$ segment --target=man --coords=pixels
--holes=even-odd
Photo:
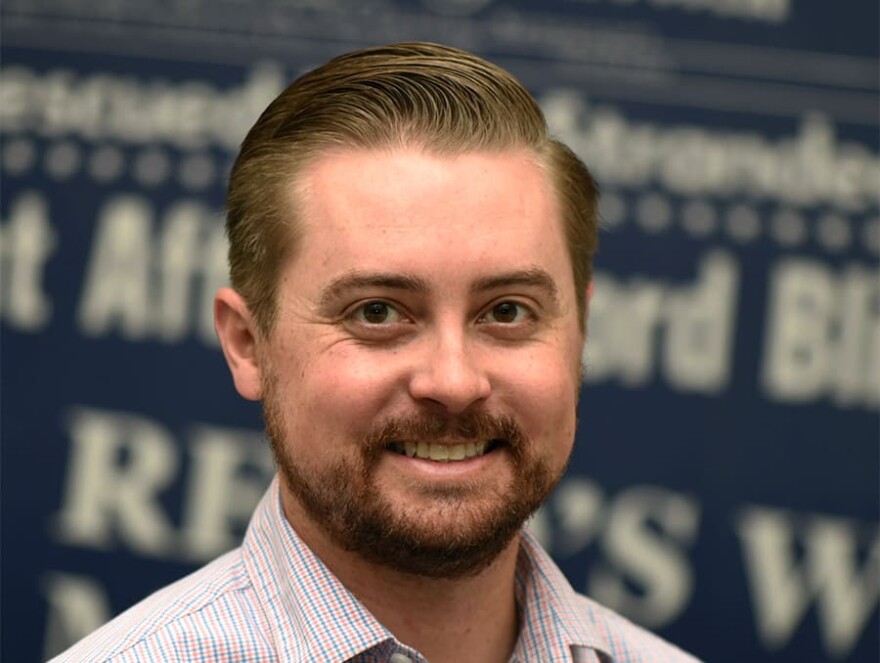
[[[242,547],[145,600],[60,657],[70,661],[455,661],[684,661],[692,658],[576,593],[522,526],[563,474],[573,444],[592,256],[596,246],[596,187],[587,170],[569,149],[551,139],[537,103],[509,73],[460,50],[429,44],[402,44],[343,55],[296,81],[269,106],[243,143],[230,180],[227,224],[232,285],[215,296],[216,329],[239,394],[261,402],[279,475],[256,511]]]

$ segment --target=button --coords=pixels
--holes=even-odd
[[[389,663],[413,663],[412,659],[406,655],[398,652],[391,655],[390,660],[389,658]]]

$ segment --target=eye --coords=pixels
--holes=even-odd
[[[371,325],[387,325],[402,321],[402,316],[394,307],[387,303],[382,301],[370,301],[359,306],[352,312],[352,318],[356,321]]]
[[[486,322],[501,324],[510,324],[523,322],[532,315],[530,310],[523,305],[512,301],[502,301],[491,308],[487,313],[484,318]]]

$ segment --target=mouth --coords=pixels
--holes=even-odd
[[[392,443],[388,448],[392,451],[413,458],[445,463],[450,462],[457,462],[479,457],[489,453],[505,441],[498,439],[488,441],[470,442],[458,444],[445,444],[421,441],[417,442],[409,441]]]

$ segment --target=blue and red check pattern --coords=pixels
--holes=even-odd
[[[401,643],[368,612],[298,537],[282,513],[277,477],[255,512],[242,546],[137,604],[52,661],[56,663],[137,662],[276,662],[303,663],[329,662],[384,663],[408,660],[426,663],[422,655]],[[512,662],[683,663],[696,660],[573,590],[554,563],[527,532],[521,543],[516,582],[523,626]]]

